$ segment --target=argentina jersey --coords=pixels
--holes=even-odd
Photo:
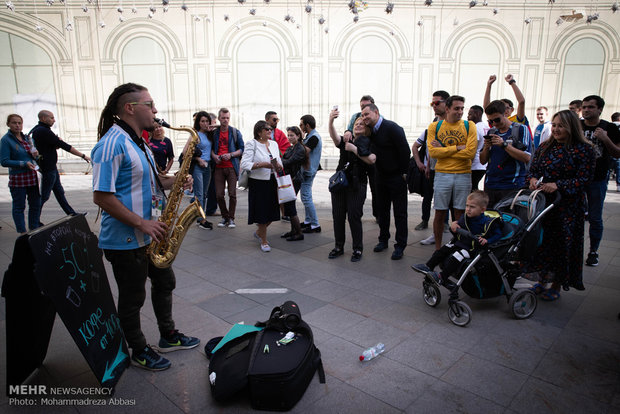
[[[150,166],[143,151],[121,127],[115,124],[106,133],[93,148],[91,155],[93,166],[93,191],[112,193],[121,203],[131,211],[146,220],[151,220],[151,213],[152,191],[154,179]],[[120,250],[130,250],[145,246],[151,242],[150,237],[142,232],[117,220],[108,213],[103,210],[99,240],[99,247],[103,249]],[[147,152],[150,162],[154,162],[149,148]]]

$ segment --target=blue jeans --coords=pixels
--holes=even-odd
[[[588,207],[589,234],[590,240],[590,252],[595,252],[597,251],[601,241],[603,233],[603,226],[602,213],[608,185],[608,178],[604,180],[591,182],[587,187],[586,192]]]
[[[305,218],[304,222],[311,224],[312,227],[318,227],[319,225],[315,207],[313,203],[312,195],[312,191],[313,181],[315,177],[315,173],[303,172],[303,179],[301,183],[300,192],[300,197],[305,209]]]
[[[66,199],[64,189],[61,183],[59,174],[57,169],[50,171],[42,172],[41,199],[41,210],[45,203],[50,197],[52,190],[57,201],[64,212],[67,215],[75,214],[75,212]]]
[[[620,186],[620,158],[614,158],[613,161],[613,168],[615,172],[615,177],[617,186]]]
[[[211,180],[211,170],[208,165],[204,168],[198,165],[196,165],[193,170],[192,175],[194,181],[193,185],[193,189],[195,198],[200,204],[203,209],[205,209],[208,192],[209,185]]]
[[[25,208],[26,196],[28,199],[29,210],[28,213],[28,225],[30,230],[33,230],[39,227],[41,206],[41,198],[40,198],[38,186],[30,186],[26,187],[10,187],[10,190],[13,201],[12,206],[12,216],[18,233],[26,233],[25,220]]]

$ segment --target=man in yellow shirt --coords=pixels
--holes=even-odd
[[[445,120],[431,123],[427,130],[427,146],[430,156],[436,159],[434,189],[434,204],[435,214],[433,224],[436,251],[441,247],[444,222],[451,199],[454,207],[454,219],[458,220],[464,212],[467,197],[471,190],[471,164],[477,150],[477,133],[475,124],[467,121],[462,120],[464,108],[465,98],[453,94],[446,101],[446,115]]]

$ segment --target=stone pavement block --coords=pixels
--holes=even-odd
[[[597,339],[587,335],[567,329],[561,333],[550,350],[550,355],[560,355],[583,366],[593,366],[613,370],[620,374],[620,348],[617,343],[609,341]]]
[[[468,353],[484,360],[488,360],[493,362],[526,374],[531,374],[546,354],[546,349],[538,346],[531,342],[528,337],[523,337],[520,333],[506,334],[498,334],[492,333],[482,337],[479,342],[469,349]]]
[[[244,310],[249,309],[258,305],[258,303],[254,301],[233,293],[226,294],[222,294],[209,299],[203,302],[197,303],[197,306],[201,308],[215,316],[223,318],[236,314]]]
[[[254,284],[260,282],[262,279],[246,272],[233,267],[217,264],[218,268],[212,269],[211,266],[203,266],[200,272],[200,277],[209,282],[228,291],[233,291],[239,288],[244,288],[248,285]]]
[[[525,413],[587,413],[610,412],[607,405],[593,399],[574,392],[565,387],[556,385],[549,382],[530,377],[519,392],[517,396],[511,401],[510,408],[516,412]]]
[[[505,409],[491,400],[480,397],[456,386],[437,380],[423,392],[421,396],[408,407],[405,412],[410,414],[427,413],[458,414],[477,414],[481,413],[490,414],[495,414],[505,413]],[[528,411],[533,413],[542,411]],[[528,412],[526,411],[516,411],[519,412]]]
[[[213,297],[223,294],[229,293],[229,290],[216,285],[207,281],[203,280],[199,284],[180,288],[178,287],[174,289],[173,293],[174,297],[177,297],[180,301],[184,301],[189,304],[193,304],[203,302]]]
[[[359,361],[359,356],[363,353],[364,347],[360,345],[331,334],[326,340],[322,342],[320,347],[322,356],[323,365],[326,373],[343,381],[347,382],[363,374],[366,371],[365,364]]]
[[[392,349],[388,350],[386,356],[391,359],[434,377],[439,378],[465,354],[438,342],[411,337],[407,339]]]
[[[431,340],[460,351],[466,351],[480,340],[480,333],[468,328],[457,327],[450,322],[447,316],[447,311],[443,311],[441,315],[445,318],[435,322],[430,322],[415,333],[414,336],[423,340]]]
[[[530,317],[534,320],[560,328],[565,328],[572,317],[582,304],[585,298],[585,296],[574,294],[574,289],[568,292],[564,291],[560,291],[560,299],[552,302],[548,302],[541,300],[538,301],[538,306],[536,312]]]
[[[333,301],[333,303],[343,308],[368,317],[380,312],[393,303],[389,300],[361,290],[357,290],[348,294]]]
[[[371,276],[372,277],[363,277],[356,285],[358,289],[372,293],[374,295],[393,301],[398,300],[410,294],[414,293],[416,289],[403,285],[402,283],[394,282]]]
[[[365,319],[364,317],[355,313],[345,310],[333,305],[329,304],[312,312],[302,315],[303,319],[312,326],[315,326],[334,335],[340,335],[346,329],[359,323]]]
[[[383,401],[388,402],[399,409],[403,410],[424,393],[427,388],[434,382],[433,377],[389,359],[386,357],[379,356],[374,359],[363,364],[365,369],[365,372],[349,381],[351,385]]]
[[[309,407],[304,407],[303,411],[295,409],[293,412],[302,412],[305,414],[323,414],[327,413],[342,414],[350,413],[363,414],[375,414],[379,413],[384,414],[396,413],[401,412],[398,408],[394,407],[367,393],[355,387],[342,382],[335,384],[328,384],[329,390],[327,394]]]
[[[585,314],[581,313],[577,314],[572,318],[567,327],[573,331],[602,340],[612,342],[616,344],[616,346],[620,345],[620,331],[618,328],[618,319],[617,317],[619,306],[614,307],[610,307],[602,314]]]
[[[300,293],[308,295],[327,302],[331,302],[343,297],[353,292],[354,289],[326,280],[321,280],[307,287],[299,289]]]
[[[394,303],[373,316],[374,319],[387,323],[400,329],[414,333],[431,321],[437,321],[437,317],[430,312],[421,311],[411,306],[404,305],[399,303]]]
[[[507,406],[518,392],[527,379],[527,375],[500,365],[471,355],[465,354],[462,358],[453,365],[440,379],[446,382],[455,385],[484,398],[494,401],[503,406]]]

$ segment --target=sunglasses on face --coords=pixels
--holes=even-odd
[[[491,124],[496,124],[501,122],[501,117],[499,117],[492,119],[488,119],[488,122]]]
[[[272,131],[272,128],[268,127],[264,127],[266,128],[262,128],[267,131]]]
[[[430,105],[431,107],[440,105],[441,104],[445,102],[445,100],[438,100],[440,101],[431,102]]]
[[[147,106],[152,109],[153,107],[153,101],[145,101],[143,102],[131,102],[128,104],[133,105],[143,105]]]

